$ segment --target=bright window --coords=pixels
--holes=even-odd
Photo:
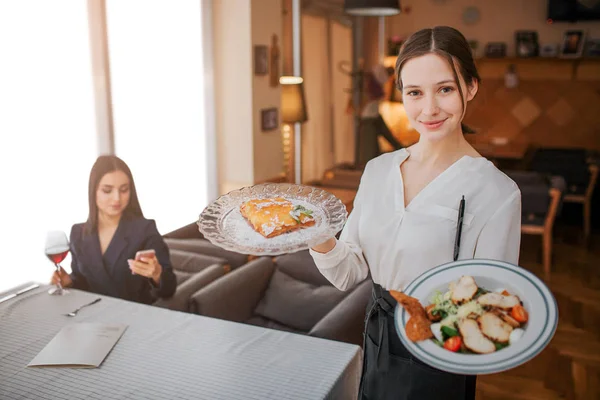
[[[60,229],[69,234],[72,223],[85,221],[87,217],[87,184],[89,171],[96,157],[97,145],[93,97],[87,7],[87,2],[67,0],[23,0],[0,2],[0,137],[0,172],[2,189],[0,197],[0,249],[1,258],[0,291],[30,280],[48,282],[53,270],[52,264],[44,255],[44,241],[47,230]],[[69,270],[70,262],[69,258],[62,263]]]
[[[202,28],[201,27],[201,1],[146,0],[107,0],[106,6],[116,154],[124,160],[132,170],[143,212],[147,218],[155,219],[161,234],[195,221],[207,202],[206,136],[204,126]]]

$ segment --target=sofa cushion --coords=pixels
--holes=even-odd
[[[173,250],[179,250],[226,259],[228,264],[234,269],[246,263],[248,259],[248,256],[243,254],[233,252],[225,250],[215,245],[204,239],[181,239],[165,238],[164,240],[168,247]]]
[[[204,239],[203,234],[199,230],[197,222],[193,222],[189,224],[170,232],[163,235],[163,238],[186,239]]]
[[[297,280],[276,269],[273,274],[265,293],[255,310],[255,314],[300,331],[307,332],[335,306],[344,298],[347,293],[340,291],[332,286],[317,286]]]
[[[210,265],[219,264],[228,264],[227,260],[223,258],[211,256],[173,249],[174,250],[170,250],[170,258],[174,271],[190,273],[196,273],[203,270]]]
[[[187,281],[190,277],[194,275],[194,273],[190,272],[179,271],[175,269],[173,271],[176,278],[177,287],[178,286],[180,286],[183,282]]]
[[[297,252],[288,254],[277,257],[275,261],[279,270],[292,278],[318,286],[332,286],[330,282],[321,274],[308,250],[304,250]]]

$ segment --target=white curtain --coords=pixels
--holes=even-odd
[[[305,93],[308,112],[308,121],[302,125],[302,177],[304,182],[321,179],[323,172],[335,163],[353,160],[352,117],[345,112],[350,95],[343,90],[351,88],[351,78],[338,70],[337,66],[340,61],[351,62],[351,29],[325,18],[309,15],[302,15],[302,73],[305,83]],[[331,55],[327,43],[328,39],[330,41]]]
[[[68,236],[72,224],[87,219],[87,184],[89,171],[96,157],[97,147],[87,9],[87,2],[67,0],[23,0],[0,2],[0,136],[0,173],[2,189],[0,197],[0,243],[1,265],[0,292],[30,280],[48,283],[54,267],[44,254],[45,233],[49,230],[64,230]],[[70,258],[62,263],[69,270]]]
[[[203,63],[202,18],[201,1],[141,0],[108,0],[106,4],[109,51],[111,74],[116,152],[132,169],[142,209],[147,218],[155,219],[160,232],[164,234],[196,220],[207,203],[207,174],[205,118]]]
[[[2,182],[0,201],[0,253],[2,257],[0,292],[28,281],[48,282],[54,267],[44,254],[45,234],[50,230],[62,230],[68,235],[72,224],[86,221],[88,209],[87,187],[90,170],[98,154],[98,150],[87,2],[70,0],[0,1],[0,175]],[[163,233],[194,221],[207,203],[209,179],[215,171],[208,171],[210,142],[205,135],[207,120],[204,98],[210,91],[204,84],[208,54],[203,53],[205,35],[203,31],[201,2],[173,2],[166,0],[108,0],[107,11],[116,148],[117,154],[129,164],[135,177],[143,210],[147,217],[156,219],[159,229]],[[70,255],[61,265],[70,272]]]

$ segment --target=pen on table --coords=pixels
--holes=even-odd
[[[0,298],[0,303],[18,296],[19,295],[23,294],[29,291],[39,287],[39,284],[33,284],[16,292],[12,294],[6,296],[2,298]]]
[[[457,229],[454,250],[454,262],[458,259],[460,248],[460,242],[462,231],[463,220],[464,216],[465,202],[464,195],[463,195],[459,205],[457,225]]]

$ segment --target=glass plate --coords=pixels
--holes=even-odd
[[[269,256],[295,252],[307,249],[336,235],[343,227],[347,218],[347,211],[345,205],[332,194],[320,188],[286,183],[267,183],[244,188],[230,192],[220,197],[204,209],[199,218],[198,224],[200,232],[212,243],[224,249],[240,253],[259,256],[264,255]],[[254,230],[241,214],[239,208],[247,200],[277,197],[284,197],[295,205],[301,205],[312,210],[316,225],[287,233],[270,238],[266,238]]]

